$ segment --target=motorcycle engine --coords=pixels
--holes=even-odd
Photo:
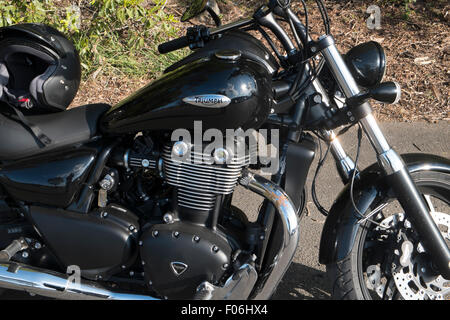
[[[233,254],[240,249],[239,241],[233,238],[230,232],[225,232],[218,223],[225,197],[233,192],[242,173],[242,169],[250,162],[249,154],[239,157],[231,150],[224,148],[213,149],[209,152],[199,152],[194,146],[181,141],[165,145],[161,156],[164,181],[173,188],[173,199],[170,212],[163,212],[164,223],[158,224],[150,224],[145,227],[141,240],[141,257],[143,262],[146,282],[155,291],[162,296],[172,299],[192,299],[199,285],[205,281],[215,285],[220,285],[221,281],[229,277],[232,270]]]

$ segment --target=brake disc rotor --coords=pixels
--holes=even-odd
[[[440,300],[450,300],[450,281],[446,280],[441,276],[433,273],[428,263],[429,259],[423,247],[419,242],[415,244],[406,238],[405,234],[399,237],[399,248],[394,251],[395,257],[391,270],[396,287],[404,299],[409,300],[423,300],[427,299]],[[431,214],[435,222],[439,227],[444,238],[450,242],[450,215],[443,213],[433,211]],[[393,227],[400,221],[404,221],[405,228],[411,228],[409,221],[404,219],[404,214],[401,213],[388,217],[381,224],[386,227]],[[379,295],[381,290],[376,290]]]

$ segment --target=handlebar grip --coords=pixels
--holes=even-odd
[[[173,51],[189,46],[190,42],[186,36],[184,36],[164,43],[158,46],[158,51],[162,54],[168,53],[172,51]]]

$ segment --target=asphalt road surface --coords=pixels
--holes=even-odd
[[[318,257],[320,238],[325,217],[320,214],[311,201],[310,192],[312,177],[317,164],[317,156],[307,181],[308,203],[308,215],[305,215],[300,224],[300,243],[292,263],[279,286],[273,298],[278,299],[300,300],[305,299],[330,299],[330,290],[325,271],[325,266],[319,264]],[[380,124],[389,142],[399,154],[419,152],[431,153],[450,158],[450,122],[440,122],[436,124],[418,123],[386,123]],[[328,209],[332,204],[343,186],[338,176],[332,157],[329,157],[321,171],[316,184],[318,196],[323,206]],[[262,198],[239,186],[232,202],[249,215],[250,219],[254,219],[261,203]],[[367,139],[364,137],[361,151],[359,168],[364,168],[376,161],[375,155]],[[341,137],[342,144],[349,155],[355,156],[357,144],[356,130],[354,128]],[[31,298],[27,294],[6,291],[0,299],[24,299]]]

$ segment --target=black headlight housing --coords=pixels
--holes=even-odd
[[[377,42],[371,41],[369,42],[363,43],[351,49],[344,57],[346,63],[358,85],[365,88],[371,88],[381,83],[386,71],[386,57],[383,47]]]

